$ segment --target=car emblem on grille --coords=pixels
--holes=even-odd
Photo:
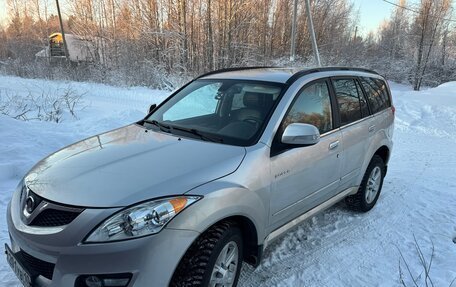
[[[26,224],[29,224],[32,219],[36,216],[35,212],[36,213],[38,209],[42,209],[44,206],[43,207],[44,202],[31,191],[28,187],[24,186],[22,192],[20,203],[22,211],[22,218]]]
[[[57,228],[68,224],[76,218],[85,209],[74,207],[66,206],[48,202],[35,193],[24,184],[20,198],[21,218],[26,225],[36,227],[44,227],[49,228],[53,227]]]
[[[36,206],[35,205],[35,198],[34,200],[33,196],[29,195],[26,200],[25,204],[25,208],[28,213],[31,214],[34,210]]]

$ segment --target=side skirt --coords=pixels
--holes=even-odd
[[[345,190],[333,197],[317,206],[313,208],[301,215],[279,228],[270,233],[266,238],[263,245],[263,250],[266,249],[269,244],[291,229],[304,221],[309,218],[323,211],[332,206],[346,197],[350,195],[356,194],[359,188],[357,185],[356,187],[352,187]]]

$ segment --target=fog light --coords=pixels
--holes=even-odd
[[[96,276],[90,276],[85,279],[85,283],[87,286],[88,287],[103,287],[104,285],[101,279]]]
[[[132,273],[123,273],[121,274],[108,274],[86,275],[82,275],[78,277],[75,283],[75,287],[127,287],[130,282],[132,277]]]

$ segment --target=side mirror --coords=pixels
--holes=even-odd
[[[156,109],[157,105],[158,104],[152,104],[149,108],[149,115],[151,113]]]
[[[282,142],[286,144],[299,145],[314,145],[318,143],[320,139],[320,134],[318,128],[313,125],[300,123],[292,123],[286,127],[284,132],[282,136]]]

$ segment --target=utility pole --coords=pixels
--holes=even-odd
[[[312,19],[310,7],[310,0],[306,0],[306,8],[307,12],[308,24],[311,36],[313,50],[315,59],[318,67],[321,67],[321,64],[320,57],[317,44],[316,39],[313,22]]]
[[[293,6],[294,5],[293,11],[292,26],[291,44],[290,61],[293,62],[295,61],[296,51],[296,35],[297,17],[297,0],[294,0]]]
[[[56,3],[57,9],[60,25],[63,42],[63,43],[65,54],[67,61],[69,60],[69,54],[68,49],[66,44],[66,40],[64,31],[63,22],[61,15],[59,3],[59,0],[56,0]]]
[[[357,27],[356,25],[353,39],[353,43],[355,43],[357,38],[358,25]]]

